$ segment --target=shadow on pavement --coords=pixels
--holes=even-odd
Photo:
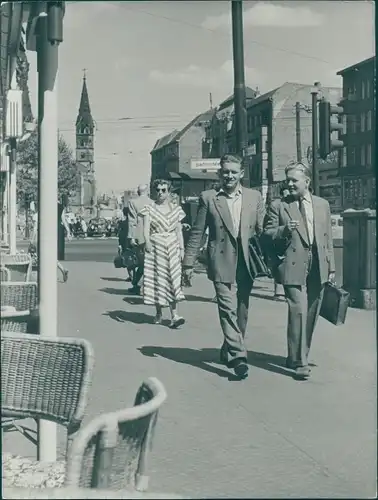
[[[121,299],[125,302],[131,305],[142,305],[143,303],[143,297],[137,296],[128,296]]]
[[[101,277],[100,279],[105,281],[114,282],[127,282],[127,279],[126,278],[108,277]],[[130,281],[130,280],[128,281],[129,283]]]
[[[111,288],[107,287],[105,288],[99,289],[99,291],[110,294],[115,295],[123,295],[127,294],[127,289]]]
[[[199,302],[213,302],[213,298],[197,296],[198,295],[186,294],[184,290],[185,298],[186,300],[190,302],[194,301]]]
[[[120,310],[116,310],[112,311],[108,311],[102,315],[108,316],[112,319],[118,322],[128,322],[136,324],[153,324],[153,316],[148,315],[144,313],[139,312],[135,312]]]
[[[212,366],[211,363],[220,363],[219,357],[220,353],[220,349],[210,348],[205,348],[199,350],[188,348],[153,346],[144,346],[139,349],[142,354],[149,357],[160,356],[173,361],[193,366],[218,375],[222,377],[227,377],[231,380],[238,380],[228,372]],[[292,377],[293,373],[285,367],[286,358],[281,356],[252,351],[248,351],[248,364],[264,370],[286,376]]]
[[[285,298],[284,300],[277,300],[274,296],[257,293],[251,293],[250,296],[253,297],[257,298],[264,299],[271,301],[284,303],[286,302]]]

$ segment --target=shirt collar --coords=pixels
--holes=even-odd
[[[219,189],[217,195],[218,197],[221,193],[222,194],[230,198],[236,197],[242,194],[242,186],[240,185],[238,189],[231,194],[228,193],[222,188]]]
[[[310,191],[309,193],[308,191],[304,197],[303,195],[303,200],[309,203],[312,203],[312,199]]]

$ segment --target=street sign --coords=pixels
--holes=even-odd
[[[190,168],[193,170],[217,171],[220,167],[220,159],[199,159],[195,160],[193,159],[191,160],[190,161]]]

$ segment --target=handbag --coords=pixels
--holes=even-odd
[[[124,268],[133,269],[137,268],[140,264],[139,259],[134,249],[130,248],[128,248],[123,251],[119,251],[117,256],[114,259],[114,267],[117,268]]]
[[[266,262],[266,257],[263,252],[258,239],[255,235],[249,240],[249,259],[250,269],[252,273],[255,278],[260,277],[267,277],[271,278],[272,276],[271,272]]]
[[[335,284],[328,281],[325,285],[323,297],[320,312],[320,316],[336,326],[338,326],[345,323],[346,316],[350,299],[350,294]]]

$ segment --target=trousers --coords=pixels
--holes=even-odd
[[[225,358],[230,363],[237,359],[247,359],[247,353],[244,342],[248,318],[249,302],[250,294],[253,286],[253,282],[248,271],[241,246],[239,238],[237,241],[237,266],[235,279],[235,283],[230,283],[214,282],[214,287],[217,301],[219,317],[224,339],[222,347],[222,351]]]

